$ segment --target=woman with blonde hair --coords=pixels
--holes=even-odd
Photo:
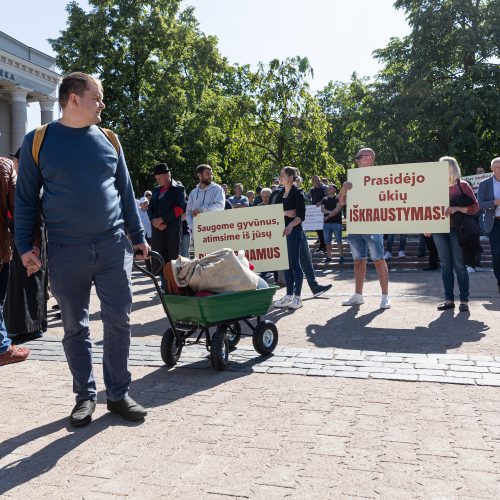
[[[445,301],[437,306],[438,310],[454,309],[454,272],[456,276],[459,292],[460,303],[459,310],[464,312],[469,310],[469,277],[462,248],[459,242],[457,219],[454,215],[460,213],[470,217],[477,214],[479,210],[479,205],[472,189],[469,184],[461,179],[461,173],[457,160],[449,156],[443,156],[439,161],[448,163],[449,181],[449,194],[450,204],[445,213],[450,216],[450,233],[435,233],[433,236],[438,252],[441,263],[441,270],[444,289]],[[468,200],[467,206],[462,206],[464,198]]]

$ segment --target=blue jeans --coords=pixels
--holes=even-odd
[[[454,301],[454,271],[456,275],[459,291],[460,302],[468,302],[469,298],[469,277],[464,260],[462,250],[458,242],[458,239],[454,228],[451,228],[449,234],[445,233],[436,233],[432,235],[436,246],[441,263],[441,271],[443,284],[444,288],[445,300]]]
[[[289,265],[289,269],[284,271],[287,291],[287,295],[294,295],[299,296],[301,295],[301,291],[303,279],[303,272],[300,263],[300,252],[302,241],[305,237],[302,228],[299,227],[292,230],[291,234],[287,236],[287,241]]]
[[[318,285],[313,267],[311,254],[309,248],[306,235],[304,234],[301,240],[300,249],[300,264],[309,286],[312,292]]]
[[[49,276],[52,292],[60,306],[64,331],[63,345],[70,370],[73,376],[73,388],[77,401],[88,399],[95,400],[97,395],[92,359],[92,346],[89,329],[89,306],[91,287],[94,282],[101,306],[101,317],[104,327],[103,350],[103,371],[107,397],[110,401],[118,401],[126,397],[131,380],[131,375],[128,369],[128,360],[130,341],[130,315],[132,303],[131,273],[133,257],[133,248],[124,233],[119,233],[112,237],[96,243],[74,246],[61,245],[49,242],[48,252]]]
[[[9,264],[8,262],[1,265],[0,276],[0,354],[5,353],[9,348],[11,344],[10,338],[8,337],[3,315],[3,310],[7,289],[8,280],[9,276]]]
[[[332,236],[335,235],[335,240],[337,244],[342,244],[342,224],[334,223],[324,223],[323,229],[325,244],[332,244]]]
[[[375,261],[383,259],[384,254],[383,243],[383,234],[348,234],[348,240],[350,247],[352,256],[354,261],[366,259],[369,251],[371,259]]]
[[[388,234],[387,239],[387,251],[392,254],[392,248],[394,243],[395,235],[393,234]],[[399,251],[403,251],[405,250],[406,242],[406,234],[400,234],[399,247]]]

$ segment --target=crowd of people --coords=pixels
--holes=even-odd
[[[178,255],[188,256],[196,218],[200,213],[282,204],[289,265],[284,272],[285,295],[274,303],[274,307],[295,310],[302,307],[302,287],[304,275],[314,297],[326,292],[332,285],[319,285],[315,275],[308,243],[303,228],[307,204],[318,206],[323,216],[323,228],[317,231],[318,252],[325,252],[324,263],[332,262],[333,237],[337,246],[340,264],[345,260],[343,241],[343,211],[353,185],[346,181],[339,191],[333,183],[316,175],[311,178],[312,187],[304,192],[299,169],[286,165],[268,186],[245,191],[241,183],[234,184],[233,193],[228,193],[228,185],[214,183],[211,165],[201,164],[194,170],[199,184],[188,194],[166,163],[158,163],[152,170],[157,186],[136,200],[121,144],[113,133],[98,126],[104,106],[102,82],[92,76],[79,72],[66,75],[59,88],[60,119],[29,133],[13,159],[0,158],[0,365],[22,361],[29,356],[29,349],[13,345],[10,337],[17,335],[42,336],[47,327],[48,277],[51,291],[60,308],[64,332],[63,346],[72,376],[76,403],[69,418],[73,427],[89,424],[96,406],[97,392],[93,369],[89,324],[90,289],[93,283],[99,298],[104,329],[104,350],[103,367],[108,409],[130,420],[142,420],[147,412],[127,394],[131,378],[128,366],[132,297],[131,274],[134,252],[146,260],[151,247],[167,261],[176,259]],[[448,163],[450,233],[422,235],[420,252],[429,251],[429,269],[441,267],[445,301],[436,307],[441,310],[455,308],[454,280],[456,275],[460,311],[468,311],[469,283],[467,265],[474,266],[481,252],[480,230],[490,239],[494,274],[500,292],[500,156],[491,161],[492,175],[480,183],[477,196],[463,179],[456,159],[445,155],[439,160]],[[392,255],[394,235],[388,235],[386,251],[383,234],[349,234],[347,239],[354,264],[355,292],[341,305],[358,306],[364,303],[363,292],[368,256],[373,261],[381,288],[380,309],[390,309],[388,260]],[[363,147],[354,159],[358,168],[369,168],[375,165],[375,151]],[[400,235],[398,256],[405,257],[405,235]],[[274,280],[279,283],[279,273],[274,272]]]

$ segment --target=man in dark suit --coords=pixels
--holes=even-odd
[[[158,185],[154,190],[149,204],[148,213],[152,226],[152,234],[151,243],[152,249],[160,254],[166,262],[177,259],[180,251],[181,231],[181,217],[186,208],[186,200],[185,189],[181,183],[172,179],[171,170],[166,163],[160,163],[154,167],[154,174]]]
[[[484,210],[484,229],[489,238],[491,247],[492,254],[493,268],[494,272],[500,292],[500,157],[492,159],[491,168],[493,174],[490,178],[483,180],[479,185],[477,196],[481,210]]]

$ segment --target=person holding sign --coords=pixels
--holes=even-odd
[[[280,181],[283,186],[280,190],[272,202],[276,204],[283,204],[284,215],[285,219],[285,228],[282,235],[287,237],[289,268],[284,271],[287,291],[284,297],[274,302],[274,306],[278,308],[283,308],[298,309],[303,306],[301,296],[303,277],[303,271],[300,262],[300,252],[302,241],[304,234],[302,228],[302,222],[305,218],[305,199],[302,193],[294,183],[298,179],[299,173],[297,169],[293,167],[287,166],[282,169],[280,175]]]
[[[433,236],[438,252],[441,263],[441,270],[444,289],[445,301],[437,306],[438,310],[454,309],[454,271],[456,276],[459,290],[460,303],[459,310],[463,312],[469,311],[469,277],[465,262],[463,248],[460,244],[455,214],[461,213],[467,216],[475,216],[479,210],[479,205],[471,187],[468,183],[460,178],[460,169],[455,158],[446,156],[438,161],[448,162],[449,180],[449,190],[450,204],[445,213],[450,216],[450,233],[435,233]],[[471,201],[465,206],[459,206],[464,204],[460,199],[465,197]],[[426,236],[431,235],[426,232]]]
[[[349,234],[348,239],[354,263],[355,292],[350,298],[342,302],[342,305],[349,306],[360,305],[364,303],[363,294],[363,287],[366,274],[366,262],[369,251],[376,269],[382,292],[382,296],[380,306],[381,309],[389,309],[391,305],[390,299],[388,293],[388,269],[384,257],[383,234]],[[373,150],[369,148],[362,148],[358,153],[355,159],[358,168],[367,168],[375,165],[375,154]],[[339,201],[343,207],[346,203],[347,191],[352,188],[352,182],[345,182],[339,194]]]
[[[488,236],[490,241],[492,256],[494,274],[497,282],[500,293],[500,157],[492,159],[491,168],[493,175],[479,184],[478,193],[478,199],[480,208],[484,211],[484,231]]]

